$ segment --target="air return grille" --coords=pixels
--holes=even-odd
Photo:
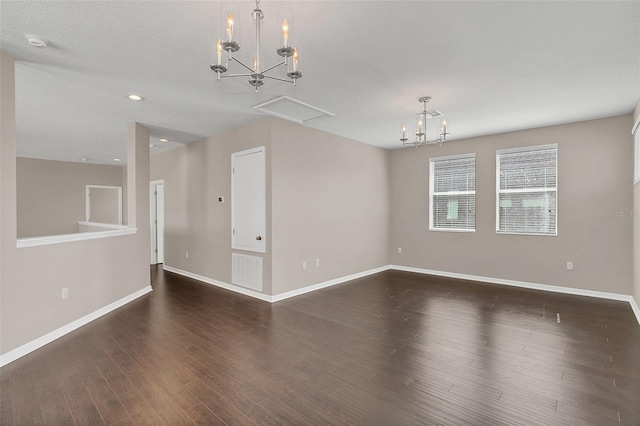
[[[257,256],[252,256],[240,254],[232,253],[232,283],[249,289],[261,292],[262,290],[262,258]]]

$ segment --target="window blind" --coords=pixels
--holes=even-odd
[[[475,230],[475,153],[462,156],[437,158],[430,159],[430,217],[429,226],[430,230],[447,230],[470,231]]]
[[[557,235],[557,145],[544,145],[544,146],[513,150],[501,150],[496,153],[496,182],[497,189],[496,204],[496,232],[503,233]]]

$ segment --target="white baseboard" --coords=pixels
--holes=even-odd
[[[640,324],[640,308],[637,303],[635,299],[632,296],[629,302],[634,313],[639,324]]]
[[[165,264],[162,268],[166,271],[172,272],[193,279],[228,290],[248,296],[256,298],[264,301],[271,302],[271,296],[252,290],[220,281],[177,268],[169,266]]]
[[[165,265],[163,267],[164,270],[194,279],[235,292],[272,303],[324,288],[387,270],[389,269],[389,266],[380,267],[323,282],[272,296],[210,278],[169,266]]]
[[[150,285],[146,287],[97,310],[81,318],[63,326],[4,354],[0,355],[0,367],[10,363],[73,331],[104,315],[152,291],[152,287]]]
[[[358,273],[353,274],[320,283],[272,296],[272,303],[293,297],[321,289],[339,284],[352,280],[385,271],[389,269],[388,265],[381,267],[372,269]]]
[[[568,294],[599,298],[629,302],[638,322],[640,325],[640,310],[632,296],[621,294],[572,288],[552,285],[512,280],[472,275],[456,273],[434,270],[396,265],[390,265],[388,269],[411,272],[458,279],[467,280],[532,289]]]

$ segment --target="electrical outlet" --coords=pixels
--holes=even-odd
[[[68,288],[64,287],[66,288],[62,288],[62,293],[61,295],[62,299],[67,299],[68,297]]]
[[[189,253],[187,250],[185,253],[185,257],[188,258],[189,258]]]
[[[302,263],[302,269],[305,270],[307,269],[307,263],[308,262],[304,261]]]
[[[397,248],[397,253],[400,254],[402,253],[402,248],[400,247]]]
[[[567,270],[573,270],[573,262],[567,262],[566,266]]]
[[[317,258],[315,260],[315,266],[318,267],[320,266],[320,260],[321,259]]]

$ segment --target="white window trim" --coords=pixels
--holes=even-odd
[[[91,189],[95,188],[100,189],[116,189],[118,193],[118,221],[117,225],[122,225],[122,186],[91,185],[85,185],[85,222],[90,222],[91,215],[90,208],[91,203],[90,198],[90,193]]]
[[[476,191],[463,191],[441,192],[434,192],[434,171],[433,162],[459,159],[472,158],[475,160],[477,154],[475,153],[462,154],[429,158],[429,231],[440,232],[474,233],[476,231],[475,226],[473,229],[457,228],[435,228],[433,222],[433,200],[435,195],[476,195]]]
[[[632,136],[634,136],[633,140],[634,154],[634,176],[633,185],[640,183],[640,116],[632,128],[631,132]]]
[[[497,235],[539,236],[548,237],[554,237],[558,236],[558,213],[559,209],[558,202],[558,189],[559,185],[558,172],[559,154],[558,143],[548,144],[508,149],[504,149],[496,150],[496,162],[495,166],[496,178],[495,213],[495,227]],[[518,192],[522,193],[527,192],[554,192],[555,196],[556,213],[555,218],[555,233],[526,233],[503,231],[499,231],[500,216],[500,210],[499,201],[501,193],[511,193]],[[556,149],[556,187],[551,189],[547,188],[529,188],[521,190],[500,190],[500,171],[498,159],[500,154],[522,152],[526,152],[550,149]]]
[[[496,157],[498,154],[509,153],[524,152],[551,149],[555,148],[557,151],[558,147],[558,143],[554,143],[550,144],[547,144],[531,146],[523,147],[512,148],[502,149],[496,150]],[[557,161],[556,164],[557,167]]]

